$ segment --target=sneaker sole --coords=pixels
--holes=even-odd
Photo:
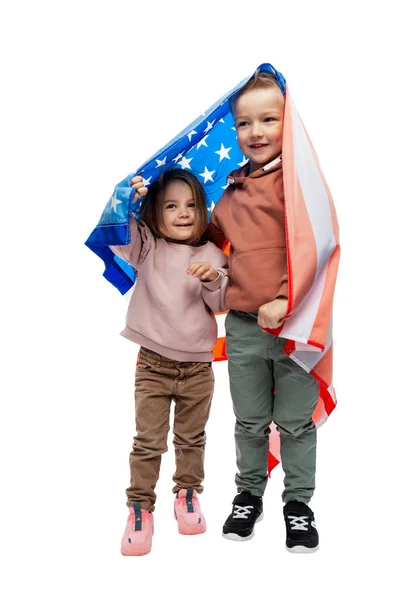
[[[319,545],[315,547],[311,548],[304,546],[298,545],[291,548],[286,545],[286,548],[288,552],[297,554],[304,554],[313,553],[319,550]]]
[[[254,529],[249,536],[244,537],[234,533],[222,533],[222,536],[226,539],[233,541],[243,542],[251,540],[254,536]],[[262,520],[263,518],[263,513],[261,513],[259,517],[257,519],[255,523],[256,524]]]
[[[124,556],[143,556],[149,554],[151,550],[151,546],[150,548],[143,550],[140,549],[132,550],[131,549],[127,550],[123,548],[121,550],[121,555]]]
[[[179,534],[184,535],[199,535],[205,533],[207,529],[206,522],[204,516],[200,523],[193,524],[189,524],[185,523],[181,518],[180,520],[174,510],[174,516],[178,524],[178,530]]]

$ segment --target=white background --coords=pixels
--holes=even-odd
[[[244,598],[251,597],[295,599],[371,597],[398,598],[399,589],[395,566],[398,562],[399,509],[398,504],[398,331],[398,136],[398,35],[393,2],[281,2],[273,1],[154,2],[9,0],[3,3],[0,15],[1,73],[1,341],[2,345],[1,494],[2,599],[97,599],[157,598],[168,596]],[[128,459],[133,431],[133,388],[136,347],[118,335],[124,324],[126,301],[102,277],[102,262],[84,246],[116,184],[262,62],[270,62],[286,76],[298,109],[316,149],[336,202],[343,249],[335,306],[335,380],[339,406],[320,431],[316,493],[312,503],[320,533],[321,549],[316,555],[296,556],[285,552],[281,499],[282,471],[275,469],[265,497],[265,517],[251,542],[236,545],[223,539],[220,532],[235,493],[233,423],[225,362],[215,365],[217,385],[208,431],[205,490],[201,501],[209,527],[205,536],[179,537],[173,515],[172,477],[173,451],[164,456],[159,484],[153,551],[143,558],[123,558],[118,550],[126,519],[125,488],[128,483]]]

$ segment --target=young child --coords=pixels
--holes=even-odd
[[[136,433],[130,458],[131,484],[127,491],[127,503],[130,512],[122,542],[121,551],[123,555],[143,555],[151,551],[153,530],[153,513],[156,499],[155,488],[158,479],[162,453],[166,452],[171,400],[176,401],[173,426],[176,467],[173,491],[176,495],[174,507],[179,533],[184,534],[201,534],[207,529],[197,494],[203,491],[205,432],[214,386],[214,379],[211,363],[213,357],[212,350],[217,340],[217,324],[213,313],[225,311],[225,295],[229,284],[226,255],[210,242],[200,242],[207,227],[207,206],[202,186],[195,176],[181,169],[172,169],[164,173],[146,190],[141,176],[134,177],[130,183],[136,190],[134,200],[147,195],[143,202],[139,221],[131,215],[131,243],[111,248],[113,252],[131,264],[137,272],[137,282],[129,304],[125,329],[121,334],[141,346],[135,380],[135,401]]]
[[[268,441],[271,422],[275,423],[280,433],[281,460],[284,473],[283,509],[287,532],[286,547],[293,552],[310,552],[318,549],[318,536],[313,513],[308,506],[315,487],[316,447],[316,430],[312,418],[319,394],[318,382],[283,352],[286,341],[276,335],[288,314],[288,284],[283,179],[281,158],[284,109],[284,98],[277,82],[271,73],[259,72],[232,98],[231,105],[240,149],[249,160],[248,164],[228,176],[229,185],[213,211],[209,231],[209,239],[221,247],[227,239],[231,245],[229,262],[231,285],[227,293],[226,344],[231,393],[236,420],[235,433],[238,472],[235,480],[238,492],[233,501],[233,508],[223,527],[223,536],[231,540],[244,541],[252,538],[254,526],[263,516],[263,496],[267,482]]]

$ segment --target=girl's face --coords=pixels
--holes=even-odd
[[[179,180],[173,180],[167,184],[161,209],[162,211],[162,222],[159,227],[160,233],[167,238],[179,242],[183,242],[189,239],[194,232],[195,224],[197,213],[194,196],[191,187],[183,181]]]

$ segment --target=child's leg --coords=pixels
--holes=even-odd
[[[262,331],[257,322],[257,315],[230,310],[226,319],[226,342],[231,393],[236,420],[235,437],[238,472],[235,479],[239,493],[245,491],[255,496],[262,497],[267,483],[267,469],[269,426],[272,420],[273,404],[273,390],[272,363],[269,357],[270,352],[276,345],[276,338]]]
[[[133,449],[130,456],[131,486],[126,490],[127,496],[127,505],[132,507],[134,503],[139,502],[142,510],[153,512],[156,496],[154,490],[158,479],[162,453],[167,452],[167,437],[169,429],[169,419],[172,396],[172,379],[166,370],[160,367],[162,357],[141,347],[139,363],[136,371],[135,390],[136,435],[134,438]]]
[[[282,466],[285,473],[284,484],[285,488],[282,497],[284,502],[297,501],[308,503],[312,497],[315,487],[316,453],[316,429],[312,419],[319,395],[319,384],[314,378],[280,350],[274,362],[274,368],[276,392],[274,407],[273,418],[280,432]],[[281,344],[282,349],[284,345],[284,339]]]
[[[205,428],[209,416],[211,401],[214,389],[214,377],[211,363],[182,363],[178,368],[180,374],[177,380],[175,397],[174,432],[174,441],[176,464],[176,471],[173,477],[175,484],[172,492],[177,492],[182,489],[192,488],[198,492],[203,490],[202,483],[204,479],[204,452],[206,439]]]

